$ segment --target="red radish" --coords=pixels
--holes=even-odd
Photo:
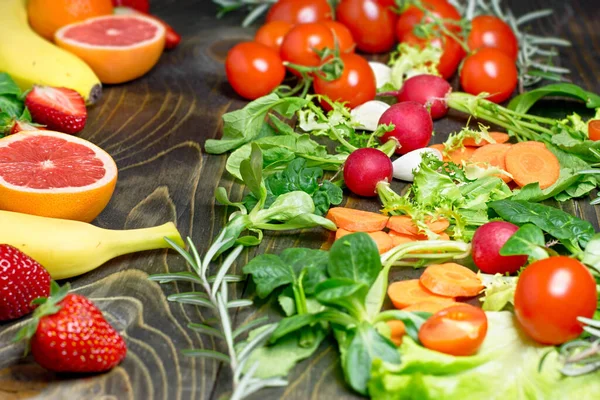
[[[399,154],[404,154],[417,149],[425,147],[428,145],[433,133],[433,124],[432,119],[426,108],[421,104],[414,101],[409,101],[395,104],[385,111],[379,120],[379,124],[394,124],[394,130],[383,135],[380,140],[385,143],[392,137],[397,139],[401,147],[395,151]]]
[[[444,117],[448,111],[448,106],[445,99],[452,89],[449,83],[442,78],[437,76],[424,74],[412,77],[405,81],[401,89],[398,94],[397,98],[399,102],[414,101],[423,105],[428,108],[432,118],[434,120]]]
[[[485,224],[477,229],[472,240],[472,257],[475,264],[481,271],[490,274],[496,274],[515,273],[527,262],[528,258],[526,255],[522,256],[502,256],[499,254],[500,250],[508,240],[519,228],[519,227],[511,223],[502,221],[493,221]]]
[[[373,197],[377,195],[376,190],[377,183],[384,181],[391,182],[393,175],[393,166],[391,161],[387,155],[378,149],[370,148],[362,148],[355,151],[349,155],[345,163],[343,173],[345,184],[355,194],[366,197]]]

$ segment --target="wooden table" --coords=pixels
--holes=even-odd
[[[215,204],[213,193],[218,186],[224,186],[235,200],[242,197],[243,191],[224,170],[226,157],[203,154],[202,146],[206,139],[221,137],[221,114],[242,107],[245,103],[229,88],[222,64],[227,50],[236,42],[251,39],[255,28],[240,28],[241,15],[233,15],[217,20],[215,6],[207,0],[157,0],[152,2],[154,12],[176,27],[183,36],[183,42],[176,50],[165,54],[152,72],[139,80],[122,85],[106,87],[102,99],[90,109],[89,123],[80,136],[104,147],[115,159],[119,168],[119,179],[111,203],[93,224],[103,227],[121,229],[151,226],[174,220],[183,236],[190,236],[202,253],[227,220],[227,209]],[[31,358],[22,359],[23,347],[10,342],[22,321],[0,325],[0,399],[139,399],[143,400],[216,399],[228,391],[229,371],[215,362],[181,356],[180,349],[221,347],[222,343],[190,331],[185,325],[203,318],[205,310],[168,303],[164,295],[190,290],[182,285],[159,285],[148,280],[148,274],[184,270],[188,268],[174,252],[165,250],[141,253],[116,259],[96,270],[71,281],[75,291],[90,297],[102,308],[109,321],[125,336],[129,351],[126,360],[111,372],[97,376],[57,376],[38,367]],[[600,37],[598,31],[600,9],[594,0],[504,0],[517,14],[551,6],[556,14],[532,29],[537,33],[560,36],[571,41],[574,47],[561,50],[560,64],[572,69],[572,81],[599,93]],[[288,388],[259,392],[254,399],[345,399],[356,398],[343,383],[336,347],[326,341],[311,359],[300,364],[290,375]],[[321,230],[314,230],[295,234],[267,234],[261,246],[245,252],[236,267],[238,271],[251,258],[266,251],[277,252],[291,246],[319,247],[329,236]],[[235,315],[236,323],[264,314],[281,317],[272,304],[262,302]],[[435,142],[441,142],[447,134],[465,123],[464,116],[452,115],[436,124]],[[598,225],[597,212],[586,200],[559,206]],[[253,298],[254,287],[246,282],[232,287],[233,295]],[[350,197],[347,201],[354,206],[376,210],[379,203]],[[393,280],[419,275],[419,271],[394,271]]]

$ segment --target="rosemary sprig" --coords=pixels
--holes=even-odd
[[[287,385],[287,381],[280,378],[260,379],[253,376],[258,367],[257,362],[249,366],[247,364],[253,351],[265,343],[275,329],[276,325],[269,326],[250,340],[242,347],[235,345],[243,333],[260,326],[266,322],[267,317],[256,319],[234,329],[228,309],[252,305],[252,301],[244,299],[229,299],[228,284],[242,281],[242,276],[227,274],[236,259],[241,253],[243,246],[239,245],[232,250],[217,270],[215,275],[209,276],[209,268],[212,258],[229,242],[223,231],[207,251],[205,257],[201,259],[197,250],[189,237],[187,239],[190,251],[187,251],[168,239],[164,238],[187,262],[194,272],[170,273],[153,275],[148,278],[162,284],[172,282],[191,282],[199,286],[203,290],[175,294],[168,296],[167,300],[185,304],[190,304],[207,308],[212,311],[217,322],[211,324],[206,321],[188,324],[188,328],[200,333],[212,336],[223,341],[226,347],[226,352],[203,349],[188,349],[182,351],[186,356],[210,358],[228,364],[232,372],[232,378],[231,385],[232,389],[231,400],[240,400],[259,390],[269,387],[278,387]]]
[[[545,79],[559,81],[566,81],[565,75],[569,74],[571,70],[555,65],[553,61],[558,54],[556,47],[567,47],[571,45],[569,41],[556,37],[550,37],[535,35],[525,31],[528,25],[533,21],[553,15],[553,9],[538,10],[516,17],[510,9],[502,9],[501,0],[449,0],[457,9],[465,19],[470,20],[479,15],[494,15],[508,23],[516,36],[519,46],[517,65],[519,72],[519,91],[523,92],[525,87],[534,85]]]
[[[578,376],[590,373],[595,371],[600,370],[600,321],[587,318],[579,317],[578,320],[585,325],[584,330],[592,337],[587,340],[578,339],[564,344],[559,348],[559,354],[563,361],[563,367],[560,371],[567,376]]]

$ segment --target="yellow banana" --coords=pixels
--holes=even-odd
[[[113,258],[122,255],[135,252],[170,247],[164,239],[166,236],[181,247],[185,246],[181,236],[172,222],[151,228],[127,230],[113,230],[103,229],[83,222],[42,217],[6,211],[0,211],[0,243],[12,245],[37,261],[47,269],[53,279],[63,279],[83,274],[96,268]]]
[[[80,93],[89,104],[96,102],[101,95],[102,87],[98,78],[89,66],[79,58],[44,39],[31,29],[27,19],[26,0],[0,0],[0,37],[4,38],[0,42],[0,72],[7,72],[23,90],[27,90],[34,84],[38,84],[71,88]]]

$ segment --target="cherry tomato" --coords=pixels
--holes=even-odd
[[[423,11],[414,6],[409,6],[401,15],[397,22],[395,29],[397,38],[399,42],[405,41],[405,34],[413,32],[415,26],[423,21],[425,15]],[[433,16],[442,19],[461,21],[461,16],[455,7],[450,4],[445,0],[423,0],[422,2],[423,6],[431,12]],[[447,28],[458,31],[459,30],[458,26],[451,24],[446,24]],[[426,22],[431,22],[431,18],[427,18]]]
[[[269,22],[259,28],[255,35],[254,40],[255,42],[260,43],[272,48],[278,52],[280,51],[281,45],[286,34],[291,30],[293,26],[291,23],[284,21],[272,21],[274,22]]]
[[[326,26],[330,28],[334,35],[337,41],[339,48],[342,53],[353,52],[356,46],[355,42],[349,29],[344,25],[338,22],[334,21],[322,21],[321,23]]]
[[[485,339],[487,332],[487,318],[485,312],[479,308],[466,304],[449,307],[440,311],[432,316],[421,326],[418,336],[420,341],[426,348],[448,354],[458,356],[467,356],[475,354]]]
[[[445,79],[449,79],[456,71],[459,65],[466,53],[460,44],[454,39],[448,36],[434,37],[428,40],[426,39],[417,37],[412,31],[404,35],[404,43],[419,46],[423,48],[429,43],[433,46],[442,49],[442,54],[437,67],[439,74]]]
[[[388,51],[395,45],[395,34],[394,30],[397,17],[390,7],[383,6],[376,0],[342,0],[338,5],[336,9],[336,14],[338,21],[348,27],[354,39],[359,50],[369,53],[380,53]]]
[[[461,85],[465,92],[475,95],[485,92],[491,94],[487,99],[497,103],[501,103],[509,98],[517,86],[518,74],[514,60],[498,49],[492,48],[484,48],[479,50],[474,54],[467,57],[464,62],[460,74],[460,79]]]
[[[292,24],[317,22],[323,20],[328,20],[332,19],[332,10],[327,0],[278,0],[270,9],[266,18],[266,22],[279,21],[285,21]]]
[[[597,293],[595,280],[587,268],[577,260],[564,256],[557,256],[534,262],[530,265],[520,274],[515,293],[515,314],[524,331],[535,340],[541,343],[551,345],[557,345],[576,338],[583,332],[583,328],[576,318],[580,316],[590,318],[594,315],[597,305]]]
[[[322,50],[325,48],[333,49],[335,45],[332,31],[326,26],[320,23],[298,24],[285,36],[281,48],[281,56],[283,60],[298,65],[315,67],[321,65],[321,58],[314,50]]]
[[[367,61],[362,57],[353,53],[340,55],[344,65],[344,69],[340,78],[333,81],[327,81],[316,75],[314,85],[314,90],[316,94],[326,95],[330,99],[334,101],[346,102],[346,107],[353,108],[367,101],[374,99],[376,94],[376,87],[375,76]],[[328,103],[322,102],[323,108],[330,109]]]
[[[488,15],[482,15],[474,18],[471,23],[471,30],[467,40],[468,46],[472,51],[486,47],[496,48],[504,52],[514,60],[517,61],[518,51],[518,43],[517,39],[509,25],[497,17]]]
[[[231,49],[228,53],[225,64],[226,74],[230,84],[239,95],[247,99],[252,100],[268,94],[284,81],[285,69],[278,53],[274,50],[262,44],[253,42],[244,42],[238,44]]]
[[[589,122],[588,127],[588,133],[589,139],[595,141],[600,140],[600,120],[593,120]]]

